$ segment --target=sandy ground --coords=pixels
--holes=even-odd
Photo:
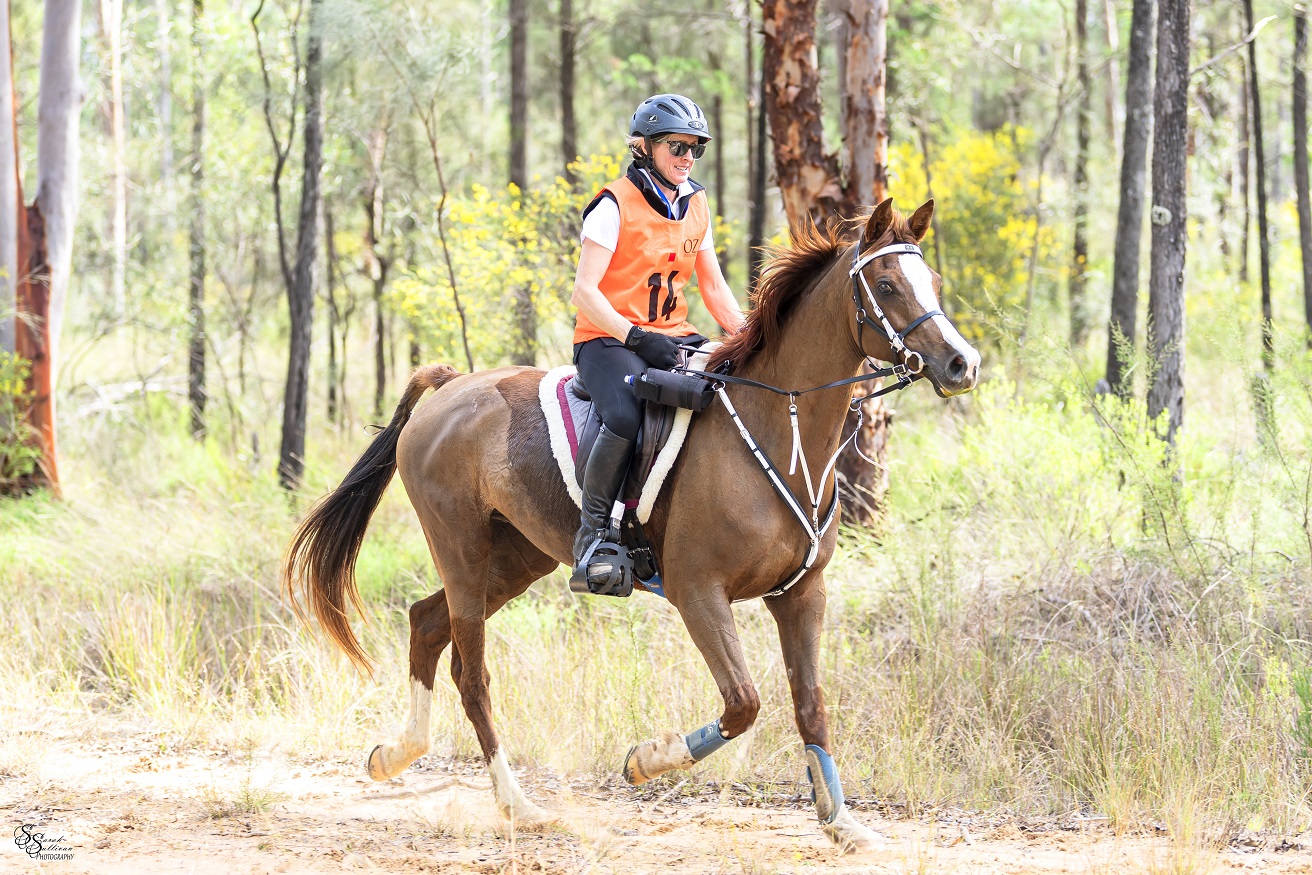
[[[476,763],[427,756],[401,778],[379,785],[365,779],[358,762],[294,762],[264,753],[224,751],[170,753],[150,734],[127,735],[86,745],[53,741],[27,769],[10,766],[0,776],[0,810],[7,825],[0,850],[0,872],[103,873],[215,873],[460,872],[493,873],[805,873],[1096,873],[1104,875],[1205,872],[1312,873],[1312,837],[1245,836],[1224,847],[1182,846],[1158,831],[1117,837],[1099,820],[986,818],[948,810],[915,820],[853,802],[857,818],[888,837],[886,851],[862,856],[839,856],[819,831],[807,804],[791,793],[663,782],[635,791],[618,781],[568,780],[546,772],[516,772],[531,797],[561,813],[559,825],[533,831],[513,830],[495,814],[487,772]],[[24,826],[69,849],[72,860],[32,860],[10,837]]]

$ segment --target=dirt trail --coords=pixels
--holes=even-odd
[[[357,764],[341,762],[294,763],[265,756],[212,753],[161,754],[153,737],[144,734],[82,746],[60,741],[42,751],[29,769],[0,777],[0,808],[6,822],[0,872],[262,875],[266,873],[410,872],[536,873],[741,873],[974,873],[980,875],[1047,873],[1312,873],[1312,840],[1252,841],[1255,847],[1181,848],[1162,836],[1118,837],[1098,825],[991,823],[957,816],[953,822],[891,819],[859,809],[856,816],[889,837],[885,852],[863,856],[839,856],[822,836],[810,811],[799,806],[751,807],[734,798],[672,798],[677,789],[665,787],[639,794],[616,784],[603,789],[540,772],[519,775],[528,793],[561,813],[561,823],[541,831],[513,831],[495,815],[487,773],[476,764],[430,757],[399,779],[379,785],[364,778]],[[10,837],[24,826],[71,848],[72,860],[31,860]]]

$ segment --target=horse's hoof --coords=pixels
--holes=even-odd
[[[517,829],[530,829],[550,825],[559,821],[559,816],[545,809],[526,799],[522,799],[512,807],[508,806],[500,809],[502,816],[507,820]]]
[[[673,730],[664,730],[658,739],[650,739],[633,746],[626,755],[622,771],[625,779],[631,785],[638,786],[673,769],[687,770],[695,764],[686,740],[683,735]]]
[[[634,786],[638,786],[651,779],[639,772],[635,756],[638,745],[630,746],[625,758],[622,769],[623,776],[627,783]]]
[[[382,744],[378,744],[371,750],[366,762],[366,771],[371,779],[379,782],[388,780],[391,776],[385,773],[382,767],[381,757],[379,754],[383,746]]]
[[[844,806],[832,823],[820,824],[824,833],[842,853],[866,853],[885,850],[884,836],[858,822]]]

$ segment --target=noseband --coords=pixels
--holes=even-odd
[[[853,298],[856,309],[857,333],[857,345],[864,356],[865,351],[862,341],[862,331],[867,326],[887,340],[896,354],[900,355],[908,373],[918,374],[924,369],[923,355],[906,347],[905,338],[921,324],[937,315],[944,315],[940,309],[929,310],[913,321],[900,333],[894,329],[876,299],[864,275],[864,268],[874,260],[886,255],[897,254],[912,254],[923,258],[923,253],[916,244],[896,243],[881,248],[864,256],[860,257],[860,241],[854,248],[853,265],[848,274],[852,279]],[[862,288],[869,304],[870,310],[878,321],[872,320],[861,300]]]

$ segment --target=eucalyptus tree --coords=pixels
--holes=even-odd
[[[1172,444],[1183,421],[1184,401],[1185,274],[1187,233],[1186,185],[1187,110],[1190,36],[1190,0],[1159,0],[1153,125],[1151,273],[1149,287],[1149,351],[1155,370],[1146,401],[1150,417],[1166,411],[1169,417],[1164,439]]]
[[[1273,317],[1271,295],[1269,236],[1267,220],[1266,181],[1266,168],[1264,156],[1263,125],[1257,61],[1257,47],[1252,4],[1252,0],[1243,0],[1244,16],[1248,42],[1250,112],[1255,172],[1261,294],[1262,344],[1262,359],[1265,369],[1269,371],[1274,367]]]
[[[1293,82],[1292,97],[1294,174],[1295,178],[1306,325],[1308,331],[1307,342],[1312,346],[1312,200],[1309,193],[1309,160],[1307,142],[1308,127],[1307,114],[1307,89],[1305,68],[1307,51],[1307,24],[1305,7],[1296,6],[1294,20]]]
[[[191,39],[192,130],[189,164],[188,226],[189,276],[188,320],[189,336],[188,359],[188,391],[192,436],[200,438],[206,434],[205,411],[207,392],[205,382],[206,356],[205,307],[206,253],[205,236],[204,171],[205,93],[203,33],[204,0],[192,0]]]
[[[1154,9],[1153,0],[1133,0],[1126,89],[1124,130],[1120,174],[1120,193],[1114,251],[1113,279],[1106,365],[1106,379],[1112,391],[1122,398],[1129,398],[1133,385],[1128,377],[1128,360],[1135,343],[1138,302],[1140,246],[1142,237],[1146,157],[1152,123],[1152,44]]]

